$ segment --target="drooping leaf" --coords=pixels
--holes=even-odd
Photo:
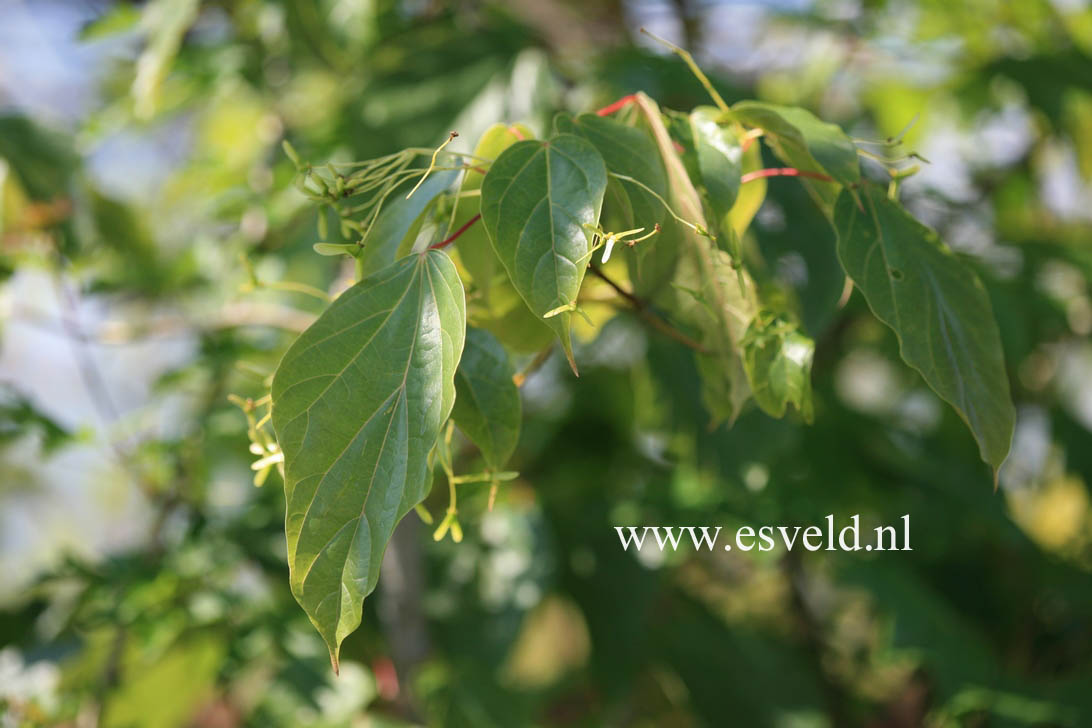
[[[690,118],[701,180],[719,228],[721,222],[733,207],[740,189],[742,150],[736,135],[728,128],[717,124],[721,113],[713,107],[698,107],[691,112]]]
[[[519,391],[513,380],[514,371],[505,350],[493,335],[482,329],[468,328],[464,352],[456,373],[456,400],[451,416],[459,427],[478,447],[489,468],[499,470],[506,464],[518,441],[522,412]]]
[[[744,101],[732,106],[733,116],[743,124],[763,129],[766,140],[783,161],[798,169],[825,174],[834,179],[835,183],[808,179],[806,183],[828,213],[838,192],[837,184],[852,185],[860,180],[860,170],[856,148],[846,134],[836,125],[821,121],[805,109],[753,101]]]
[[[1008,454],[1013,434],[1015,415],[1004,364],[1000,336],[986,291],[978,277],[941,242],[936,234],[915,219],[878,187],[866,185],[856,190],[857,198],[848,190],[841,192],[834,210],[834,224],[838,234],[838,254],[845,271],[864,295],[874,313],[897,333],[902,358],[921,373],[928,385],[955,408],[977,439],[983,460],[997,470]]]
[[[677,233],[654,238],[654,246],[664,246],[674,259],[664,286],[653,287],[646,281],[641,282],[653,302],[664,311],[673,324],[695,335],[703,350],[696,357],[702,377],[702,396],[714,422],[735,419],[750,393],[742,363],[740,342],[756,310],[756,297],[753,280],[716,242],[680,224],[671,225],[670,220],[664,231]],[[649,125],[668,174],[670,201],[683,219],[703,228],[707,227],[701,199],[675,147],[656,103],[643,94],[637,94],[636,105]]]
[[[648,291],[652,301],[664,310],[672,323],[694,334],[704,350],[696,355],[702,378],[702,396],[714,423],[735,418],[750,394],[742,362],[741,340],[754,315],[757,306],[753,280],[747,272],[711,239],[681,225],[675,225],[677,235],[654,239],[656,245],[668,244],[675,260],[666,286]],[[636,104],[649,124],[668,173],[670,200],[682,218],[703,228],[707,227],[700,196],[675,149],[673,140],[655,103],[643,94],[638,94]]]
[[[755,401],[765,412],[775,417],[783,417],[789,404],[793,405],[807,423],[813,420],[812,392],[810,380],[811,365],[814,352],[814,342],[798,331],[797,327],[783,317],[777,317],[769,321],[756,318],[743,338],[744,364]]]
[[[404,258],[358,283],[341,295],[289,349],[275,373],[272,390],[273,424],[285,458],[286,529],[291,590],[328,645],[336,669],[340,642],[360,624],[363,598],[375,588],[383,553],[397,522],[426,495],[431,478],[427,457],[455,400],[454,372],[462,352],[465,332],[464,293],[452,261],[440,250]]]
[[[489,330],[510,350],[521,353],[538,352],[552,340],[553,333],[544,320],[532,313],[514,288],[491,243],[483,223],[471,221],[480,211],[481,196],[468,195],[459,197],[451,230],[458,230],[469,224],[454,245],[457,257],[473,284],[472,292],[468,297],[468,321],[475,326]],[[484,180],[483,170],[507,148],[518,141],[535,138],[532,130],[523,124],[496,124],[485,131],[474,149],[474,168],[465,173],[461,189],[463,193],[479,190]]]
[[[535,315],[541,317],[566,305],[574,304],[585,272],[591,235],[584,225],[594,225],[598,219],[607,182],[606,168],[602,158],[590,143],[574,134],[560,134],[547,141],[521,141],[508,148],[492,165],[481,189],[482,218],[495,250],[516,289]],[[560,339],[571,367],[576,371],[571,342],[571,311],[563,311],[546,319],[547,323]]]
[[[637,180],[638,185],[626,180],[611,179],[608,186],[608,195],[615,191],[611,198],[623,208],[623,218],[628,227],[643,227],[648,231],[663,220],[665,213],[662,203],[644,187],[663,197],[667,194],[666,173],[653,141],[645,131],[593,113],[585,113],[574,118],[559,117],[556,123],[559,132],[579,135],[592,144],[601,155],[609,171]]]
[[[402,185],[388,197],[374,223],[362,242],[363,246],[359,258],[361,271],[366,276],[385,268],[401,256],[409,253],[413,242],[411,231],[415,238],[423,215],[440,194],[450,188],[459,172],[455,170],[440,170],[432,173],[407,200],[406,196],[413,184]]]

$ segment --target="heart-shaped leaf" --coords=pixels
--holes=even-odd
[[[456,247],[459,259],[469,272],[477,290],[488,304],[489,295],[498,275],[504,277],[503,269],[483,227],[469,222],[480,213],[481,198],[472,194],[480,189],[484,180],[483,166],[490,164],[486,160],[495,160],[510,146],[518,141],[535,138],[533,132],[523,124],[498,124],[491,125],[482,135],[474,148],[475,159],[471,168],[466,172],[460,188],[461,195],[457,202],[457,209],[451,225],[451,229],[459,229],[470,223],[470,227],[459,237]]]
[[[575,303],[586,269],[590,234],[584,226],[597,224],[607,181],[606,168],[602,158],[591,143],[575,135],[560,134],[547,141],[530,140],[518,142],[505,150],[490,168],[481,188],[482,219],[495,250],[516,289],[534,314],[539,317]],[[571,367],[576,371],[571,342],[571,311],[563,311],[545,319],[560,339]]]
[[[864,185],[855,192],[846,189],[839,195],[834,212],[834,226],[838,233],[837,251],[844,269],[864,295],[874,314],[897,333],[902,358],[921,373],[928,385],[955,408],[975,435],[983,460],[998,469],[1009,452],[1014,429],[1015,413],[1003,360],[1000,336],[986,291],[975,273],[961,262],[937,237],[876,186]]]
[[[374,589],[384,551],[397,522],[426,495],[431,479],[427,458],[455,399],[454,377],[466,334],[463,288],[451,259],[440,250],[403,258],[346,290],[291,346],[276,371],[272,388],[272,421],[285,458],[286,531],[291,590],[327,644],[336,670],[340,642],[360,625],[363,598]]]
[[[518,441],[522,412],[519,391],[513,380],[514,371],[505,350],[493,335],[483,329],[467,328],[465,349],[456,373],[456,400],[451,416],[459,427],[478,447],[488,467],[496,471],[506,464]]]
[[[638,184],[625,180],[612,179],[608,187],[616,190],[611,200],[617,204],[627,227],[644,227],[647,231],[662,221],[666,213],[663,205],[649,190],[665,198],[667,194],[666,173],[654,142],[645,131],[596,114],[586,113],[573,118],[561,116],[555,123],[560,132],[579,135],[592,144],[601,155],[609,171],[637,180]]]

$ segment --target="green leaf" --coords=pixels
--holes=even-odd
[[[836,125],[821,121],[805,109],[745,100],[732,107],[733,116],[743,124],[764,129],[766,140],[783,161],[798,169],[826,174],[842,185],[852,185],[860,181],[860,170],[856,148],[847,135]],[[809,179],[805,183],[828,213],[838,192],[836,184]]]
[[[602,156],[608,170],[634,179],[662,197],[667,195],[666,173],[654,142],[645,131],[593,113],[586,113],[573,118],[559,117],[556,123],[560,132],[579,135],[591,143]],[[608,193],[621,210],[626,227],[644,227],[647,231],[662,221],[666,213],[662,203],[640,185],[624,180],[610,179]]]
[[[765,412],[775,417],[783,417],[789,404],[793,405],[807,423],[813,420],[812,393],[810,375],[815,343],[782,316],[766,322],[757,316],[743,338],[744,365],[755,401]]]
[[[341,295],[289,349],[275,373],[272,390],[274,427],[285,458],[286,528],[291,590],[326,642],[336,669],[340,643],[360,624],[363,598],[375,588],[383,553],[397,522],[425,496],[432,479],[427,458],[454,403],[454,373],[462,352],[465,333],[464,293],[453,263],[442,250],[406,257],[360,282]]]
[[[478,447],[489,468],[499,470],[506,464],[518,441],[522,412],[519,391],[513,380],[514,370],[504,349],[493,335],[482,329],[468,328],[464,352],[456,373],[456,400],[451,416],[459,427]]]
[[[144,6],[141,17],[141,26],[146,32],[146,44],[136,64],[137,71],[131,89],[136,117],[143,119],[149,119],[156,110],[160,89],[180,49],[186,32],[198,18],[200,7],[198,0],[155,0]]]
[[[717,124],[722,112],[712,107],[698,107],[691,112],[690,117],[698,165],[709,203],[716,217],[718,228],[733,206],[740,189],[742,150],[736,135],[729,129]]]
[[[493,333],[510,350],[523,353],[536,352],[552,341],[553,333],[543,320],[531,312],[513,286],[491,243],[483,224],[472,224],[455,242],[456,255],[473,284],[472,296],[468,296],[468,321]],[[534,139],[534,132],[523,124],[495,124],[484,132],[473,153],[484,160],[496,160],[505,149],[521,139]],[[459,197],[452,230],[461,228],[480,212],[480,196]],[[470,169],[464,176],[461,191],[480,190],[485,175]],[[480,160],[474,166],[489,164]]]
[[[761,177],[750,181],[746,185],[742,185],[735,202],[729,214],[730,227],[738,238],[742,238],[766,198],[768,182],[766,178]],[[756,141],[741,156],[741,174],[757,171],[763,167],[761,148]]]
[[[499,276],[504,277],[503,268],[489,240],[488,234],[481,225],[473,224],[459,238],[455,245],[459,259],[466,268],[477,290],[488,303],[491,291]],[[496,160],[504,150],[521,139],[534,139],[534,133],[523,124],[508,125],[499,123],[491,126],[483,133],[474,150],[474,155],[484,160]],[[463,196],[458,199],[456,212],[451,227],[453,231],[459,229],[480,212],[481,196]],[[480,190],[485,175],[473,169],[466,172],[461,187],[461,194]],[[479,169],[487,162],[474,160],[473,165]]]
[[[358,259],[361,270],[365,276],[387,267],[402,255],[409,254],[409,247],[413,242],[410,233],[415,237],[423,215],[438,196],[451,186],[458,174],[458,170],[441,170],[432,173],[408,200],[405,195],[416,181],[404,184],[394,191],[386,201],[375,222],[362,242],[363,248]]]
[[[360,251],[360,247],[355,243],[341,244],[327,243],[321,242],[313,244],[313,250],[318,254],[324,256],[336,256],[345,255],[355,257],[356,253]]]
[[[955,408],[977,439],[983,460],[997,470],[1008,454],[1013,434],[1015,415],[1004,364],[1000,336],[986,291],[977,276],[954,255],[930,229],[926,228],[876,186],[866,185],[858,189],[856,198],[851,190],[842,191],[835,206],[834,224],[838,234],[837,251],[844,269],[864,295],[875,315],[897,333],[902,358],[921,373],[928,385]]]
[[[669,224],[662,235],[654,239],[655,247],[670,252],[675,264],[669,268],[662,268],[671,275],[666,286],[656,287],[654,279],[642,282],[640,292],[665,311],[673,324],[694,333],[704,349],[696,358],[702,377],[702,398],[715,423],[736,418],[750,393],[741,357],[740,342],[754,315],[757,303],[754,283],[747,271],[734,265],[731,256],[708,238],[680,225],[673,226]],[[651,99],[639,93],[635,103],[649,125],[668,174],[670,199],[678,214],[694,224],[706,227],[701,200],[665,126],[664,117]]]
[[[495,250],[516,289],[534,314],[539,317],[563,305],[575,302],[586,268],[590,234],[583,225],[594,225],[598,221],[607,180],[606,168],[601,156],[589,142],[575,135],[560,134],[547,141],[521,141],[507,148],[493,164],[482,185],[482,218]],[[545,320],[561,341],[571,367],[576,371],[571,342],[571,312],[565,312]]]

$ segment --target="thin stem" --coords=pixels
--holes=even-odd
[[[468,229],[481,218],[481,213],[476,214],[451,235],[447,238],[430,246],[429,249],[440,249],[452,243],[464,233]]]
[[[642,27],[639,31],[667,47],[677,54],[688,66],[697,79],[701,82],[719,109],[725,113],[730,113],[730,108],[713,86],[708,78],[694,60],[689,52],[665,39],[659,37]]]
[[[551,343],[538,352],[530,363],[519,372],[513,375],[513,381],[517,387],[522,387],[526,380],[544,364],[549,359],[555,344]]]
[[[675,220],[700,235],[708,238],[715,239],[714,236],[703,227],[687,220],[678,215],[664,198],[645,184],[630,176],[608,171],[608,175],[620,180],[625,181],[640,187],[646,192],[655,197],[664,207],[667,212]]]
[[[459,136],[455,130],[449,132],[449,136],[433,153],[429,165],[424,174],[410,192],[406,195],[406,199],[410,199],[435,167],[438,154],[452,141]]]
[[[608,116],[635,102],[636,98],[636,94],[629,94],[606,106],[594,112],[599,116]]]
[[[646,302],[623,288],[616,282],[610,278],[593,263],[589,268],[592,274],[604,281],[624,299],[628,302],[643,320],[658,331],[691,349],[698,352],[707,353],[707,351],[701,344],[682,333],[651,311]]]
[[[788,167],[783,168],[769,168],[757,170],[743,175],[740,180],[742,185],[752,181],[763,178],[779,176],[796,176],[815,179],[830,182],[836,181],[829,176],[824,174]]]
[[[289,281],[280,281],[278,282],[264,282],[259,284],[259,287],[275,290],[280,290],[304,294],[328,303],[332,300],[327,293],[317,288],[302,283]]]

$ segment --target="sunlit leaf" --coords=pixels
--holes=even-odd
[[[482,166],[488,166],[487,160],[496,160],[506,148],[521,140],[534,139],[534,133],[524,124],[507,125],[498,123],[491,126],[484,132],[474,148],[472,166],[465,174],[460,189],[462,194],[451,227],[454,231],[468,224],[472,225],[457,239],[456,248],[460,260],[470,274],[477,290],[488,304],[493,285],[506,279],[502,266],[491,244],[483,225],[471,223],[472,218],[481,212],[481,197],[466,194],[480,190],[485,176]]]
[[[598,219],[607,182],[606,168],[601,156],[590,143],[575,135],[561,134],[548,141],[522,141],[508,148],[493,164],[482,186],[482,218],[497,254],[516,288],[534,314],[539,316],[575,301],[585,273],[590,234],[584,225],[594,225]],[[571,367],[576,371],[571,342],[571,312],[564,312],[545,320],[561,341]]]
[[[383,553],[397,522],[426,495],[431,478],[427,457],[455,400],[454,375],[462,351],[465,332],[464,292],[453,263],[441,250],[404,258],[358,283],[340,296],[285,354],[273,380],[273,424],[285,457],[286,524],[291,590],[328,645],[335,667],[341,641],[360,624],[363,598],[375,588]]]
[[[719,227],[720,223],[733,207],[740,189],[742,150],[736,135],[728,128],[717,124],[721,113],[713,107],[699,107],[690,113],[690,118],[701,180]]]
[[[805,109],[745,100],[731,107],[733,116],[744,125],[764,129],[765,139],[784,162],[798,169],[825,174],[841,185],[853,185],[860,179],[860,170],[856,148],[846,134],[836,125],[821,121]],[[829,210],[837,194],[837,186],[833,183],[807,179],[806,184],[819,199],[824,208]]]

